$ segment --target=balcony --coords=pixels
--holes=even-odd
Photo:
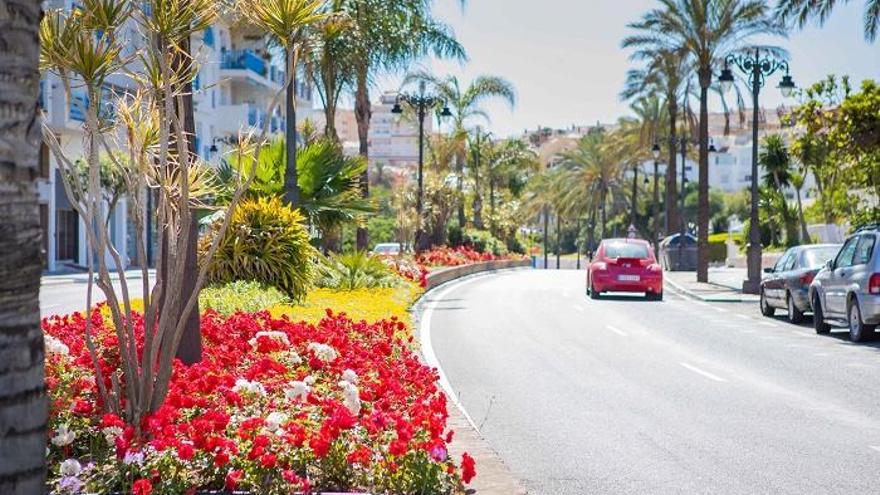
[[[88,95],[84,92],[73,92],[69,107],[69,119],[73,121],[84,122],[89,104]]]
[[[216,109],[216,118],[217,126],[216,131],[218,134],[237,135],[242,128],[250,127],[260,130],[267,120],[268,116],[265,110],[258,105],[247,103],[242,104],[224,105],[219,105]],[[271,126],[275,118],[269,121]]]
[[[235,50],[222,53],[221,66],[221,71],[225,72],[224,76],[232,78],[238,77],[242,77],[261,84],[276,87],[282,85],[284,81],[284,72],[278,69],[252,50]]]

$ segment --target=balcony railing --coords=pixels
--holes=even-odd
[[[72,95],[69,107],[69,119],[75,121],[84,122],[85,120],[86,111],[89,106],[89,102],[87,94],[84,92],[74,92]]]
[[[235,50],[223,53],[221,64],[221,69],[242,69],[251,71],[261,76],[268,77],[268,68],[269,64],[260,56],[250,50]]]

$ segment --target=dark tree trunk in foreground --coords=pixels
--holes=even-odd
[[[39,174],[38,159],[40,127],[36,111],[39,89],[38,57],[39,53],[38,26],[41,13],[40,2],[33,0],[0,0],[0,492],[4,495],[31,495],[44,493],[46,473],[45,461],[47,409],[47,398],[44,380],[44,349],[39,310],[39,294],[42,265],[40,250],[42,232],[39,219],[36,183]]]
[[[297,76],[296,71],[297,67],[295,55],[289,52],[287,56],[287,68],[291,81],[286,90],[286,115],[285,138],[286,164],[284,180],[284,202],[294,208],[298,207],[300,200],[298,181],[297,158],[297,142],[296,135],[297,127],[296,104],[296,92]]]
[[[699,169],[698,192],[698,213],[697,226],[698,230],[697,277],[698,282],[708,282],[708,240],[709,218],[708,155],[708,111],[707,104],[709,84],[711,80],[711,72],[701,73],[699,137]]]

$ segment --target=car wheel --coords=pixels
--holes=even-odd
[[[662,291],[658,293],[654,293],[650,292],[646,293],[646,299],[652,301],[662,301],[663,299],[663,293]]]
[[[589,290],[591,299],[592,299],[596,300],[600,298],[599,292],[591,285]]]
[[[814,294],[812,297],[812,304],[814,329],[817,334],[829,334],[831,326],[824,321],[824,314],[818,294]]]
[[[860,309],[857,300],[853,299],[848,306],[848,319],[850,335],[850,340],[854,342],[863,342],[868,340],[874,335],[875,325],[868,325],[863,322]]]
[[[794,299],[790,293],[788,293],[786,299],[787,300],[788,318],[789,322],[793,324],[799,324],[803,322],[804,318],[804,313],[798,309],[795,303]]]
[[[760,308],[762,315],[766,317],[770,317],[774,316],[775,312],[775,308],[769,305],[763,290],[761,290],[760,295]]]

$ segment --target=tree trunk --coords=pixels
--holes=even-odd
[[[296,136],[297,128],[296,104],[297,64],[295,50],[289,47],[286,54],[288,73],[291,81],[286,89],[286,117],[285,138],[286,164],[284,182],[284,202],[294,208],[298,206],[300,201],[297,164],[297,140]]]
[[[810,236],[808,230],[806,221],[804,216],[802,203],[801,192],[800,188],[796,189],[796,194],[798,213],[798,217],[801,229],[801,238],[800,240],[802,244],[810,244]]]
[[[371,107],[369,97],[368,75],[366,70],[362,70],[358,71],[357,77],[355,99],[355,115],[358,129],[359,147],[359,153],[365,160],[369,160],[369,131],[371,116]],[[369,234],[366,228],[360,226],[357,228],[356,241],[356,246],[358,251],[364,251],[368,248],[369,238]],[[361,176],[360,183],[362,198],[369,198],[369,166],[367,166]]]
[[[45,493],[47,398],[44,379],[44,344],[40,325],[39,294],[42,267],[40,251],[42,233],[39,219],[36,182],[39,175],[38,158],[40,126],[36,112],[39,88],[38,56],[39,52],[38,25],[41,14],[40,2],[29,0],[7,0],[0,8],[0,142],[7,144],[0,147],[0,493],[7,495],[28,495]]]
[[[708,160],[708,110],[707,106],[708,90],[711,74],[707,72],[706,74],[701,74],[699,138],[699,169],[698,192],[698,219],[697,223],[698,231],[697,276],[697,282],[708,282],[708,267],[709,263],[708,254],[709,209]]]
[[[494,237],[496,234],[496,216],[495,205],[496,201],[495,196],[495,181],[494,177],[490,174],[489,181],[490,221],[490,232]]]
[[[677,207],[677,151],[676,147],[677,129],[677,118],[678,108],[674,94],[668,101],[669,122],[670,121],[669,133],[670,139],[668,153],[668,163],[666,177],[665,200],[665,227],[664,231],[667,235],[674,230],[678,229],[679,221]]]
[[[180,342],[176,355],[184,364],[193,364],[202,360],[202,342],[200,328],[200,313],[197,299],[192,311],[186,317],[187,323]],[[182,293],[187,298],[196,291],[196,282],[199,270],[198,259],[198,226],[196,210],[191,209],[188,243],[186,247],[185,272]],[[192,92],[192,81],[184,83],[183,92],[184,133],[188,136],[188,150],[191,156],[198,156],[195,141],[195,132],[194,111]],[[183,46],[184,54],[177,59],[183,64],[187,60],[190,47],[188,39]],[[171,316],[177,321],[183,317],[183,305],[179,305],[181,314]],[[171,280],[166,271],[165,281]],[[182,73],[182,69],[175,69],[175,73]],[[169,291],[163,291],[164,295]]]
[[[480,190],[480,138],[478,134],[477,138],[474,166],[474,197],[472,205],[474,218],[473,221],[475,229],[483,229],[482,210],[482,198]]]
[[[460,153],[456,153],[456,172],[458,176],[457,188],[458,192],[458,222],[459,226],[462,230],[466,227],[465,205],[465,201],[463,189],[463,160]]]

